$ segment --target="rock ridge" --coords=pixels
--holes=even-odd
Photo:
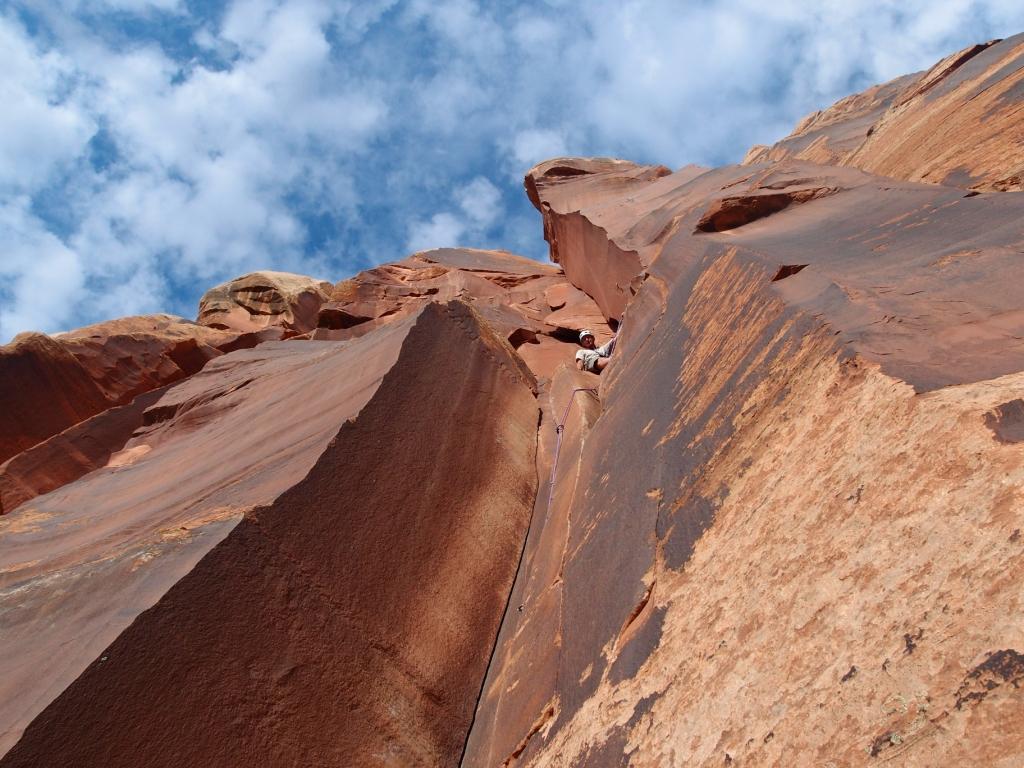
[[[533,461],[537,408],[521,362],[476,326],[476,318],[463,305],[425,307],[409,331],[397,359],[359,415],[345,422],[305,477],[269,505],[250,509],[150,608],[139,615],[29,727],[0,765],[39,765],[39,761],[81,765],[136,765],[143,754],[148,765],[235,765],[243,758],[265,765],[321,764],[436,765],[457,761],[517,562],[536,488]],[[432,454],[421,443],[441,421],[446,438]],[[451,397],[448,377],[454,368],[473,383]],[[161,691],[160,711],[174,710],[175,718],[143,716],[153,705],[153,688]],[[464,471],[437,482],[436,466],[451,462]],[[425,412],[411,391],[440,406]],[[195,735],[186,745],[179,737],[183,729]],[[261,724],[254,730],[237,727],[240,722]],[[250,632],[252,621],[262,626],[258,637]],[[390,713],[396,705],[403,713],[398,721]]]

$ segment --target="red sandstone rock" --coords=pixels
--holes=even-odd
[[[958,183],[941,168],[957,159],[978,188],[1008,188],[998,180],[1015,168],[1012,86],[1019,39],[953,57],[929,72],[841,103],[798,129],[797,136],[752,165],[672,178],[617,165],[557,162],[580,172],[547,180],[541,166],[526,177],[553,252],[571,280],[596,298],[607,317],[624,317],[614,364],[600,380],[601,417],[567,422],[552,506],[540,497],[524,558],[467,747],[463,765],[855,765],[1016,764],[1024,758],[1020,734],[1024,649],[1016,614],[1021,522],[1012,510],[1024,509],[1024,449],[1017,437],[1024,369],[1024,265],[1019,258],[1020,194],[975,194],[796,161],[760,162],[806,146],[821,159],[871,166],[888,146],[886,173]],[[966,99],[988,102],[986,86],[1004,95],[990,125]],[[876,142],[852,141],[851,125],[878,122]],[[927,127],[940,106],[955,117],[949,133]],[[553,408],[560,413],[568,401],[568,383],[556,381]],[[911,152],[927,131],[930,150]]]
[[[756,146],[746,157],[745,163],[792,158],[857,167],[872,173],[915,181],[925,181],[984,191],[1024,190],[1024,145],[1021,141],[1019,107],[1024,85],[1024,34],[1006,39],[969,47],[946,58],[924,73],[907,76],[851,97],[805,119],[790,136],[770,148]]]
[[[591,232],[562,257],[570,277],[580,285],[599,283],[617,285],[615,292],[594,292],[603,312],[612,317],[645,280],[653,263],[668,252],[687,267],[733,249],[779,279],[776,288],[797,306],[832,323],[847,346],[920,390],[983,379],[1021,370],[1024,348],[1014,337],[1024,335],[1016,281],[1005,279],[1020,265],[1011,244],[1017,242],[1013,224],[1024,205],[1017,197],[1001,195],[966,196],[958,189],[882,179],[852,169],[788,162],[777,165],[723,168],[680,181],[669,176],[631,186],[616,203],[610,196],[617,181],[578,177],[588,190],[608,185],[597,207],[560,215],[546,208],[546,227]],[[721,234],[701,231],[701,222],[715,218],[724,198],[734,202],[732,229]],[[753,205],[764,195],[783,194],[802,203],[772,212]],[[631,304],[632,313],[654,302],[653,312],[676,277],[673,272],[665,285],[652,286],[648,296]],[[607,240],[591,246],[591,237]],[[601,225],[587,223],[592,214]]]
[[[238,333],[209,328],[174,316],[160,314],[122,318],[81,328],[56,337],[86,368],[111,404],[125,404],[139,394],[188,376],[198,371],[210,360],[228,350],[253,345],[259,341],[280,338],[279,329],[270,329],[262,334],[248,334],[249,343]]]
[[[193,374],[215,356],[283,336],[280,327],[249,333],[227,332],[206,327],[169,315],[149,315],[112,320],[51,337],[41,334],[23,334],[0,350],[0,386],[6,405],[0,423],[0,463],[112,407],[126,405],[139,395]],[[130,407],[102,419],[85,424],[0,471],[0,514],[43,490],[51,489],[104,463],[108,454],[129,438],[136,416]]]
[[[274,326],[301,334],[315,329],[320,305],[326,300],[332,288],[330,283],[299,275],[283,272],[261,271],[244,275],[217,286],[206,292],[200,300],[197,323],[219,329],[251,332]]]
[[[21,452],[0,465],[0,514],[4,514],[38,495],[49,492],[107,464],[113,454],[121,450],[143,422],[145,410],[159,399],[165,390],[161,388],[140,395],[127,405],[107,409]]]
[[[6,745],[31,723],[1,765],[151,766],[188,765],[436,765],[457,763],[517,563],[536,487],[533,453],[537,415],[529,371],[465,304],[429,305],[418,314],[349,343],[286,342],[223,356],[148,409],[149,431],[131,440],[121,461],[20,508],[0,521],[4,585],[5,638],[0,708]],[[324,386],[309,387],[311,372]]]
[[[0,418],[0,462],[84,419],[107,407],[109,403],[87,371],[65,346],[46,335],[37,333],[25,333],[17,336],[10,344],[0,347],[0,399],[3,403]]]
[[[873,177],[853,169],[787,162],[720,169],[680,180],[668,176],[636,182],[598,173],[559,181],[551,203],[537,184],[547,232],[555,232],[560,262],[577,285],[615,285],[615,292],[594,292],[607,315],[626,305],[614,363],[600,379],[601,418],[566,427],[552,509],[537,510],[512,602],[524,607],[506,616],[465,757],[465,765],[687,765],[824,763],[864,765],[874,752],[907,765],[931,765],[939,754],[963,763],[1012,764],[1024,756],[1015,661],[1022,650],[1017,623],[977,618],[1013,614],[1020,569],[1014,510],[1024,505],[1024,449],[1006,439],[1024,377],[1022,262],[1012,253],[1024,200],[1013,194],[966,196],[960,190]],[[558,200],[588,200],[594,205],[558,213]],[[728,226],[699,226],[729,208]],[[568,402],[565,383],[554,390],[556,411]],[[788,195],[789,204],[762,206],[762,197]],[[882,703],[903,696],[909,709],[888,709]]]
[[[456,298],[470,303],[486,321],[517,349],[526,344],[535,345],[523,356],[537,376],[548,377],[561,362],[572,359],[577,347],[573,331],[590,324],[601,339],[610,338],[611,332],[593,301],[569,283],[557,268],[506,252],[450,248],[421,252],[401,261],[368,270],[337,284],[329,300],[321,309],[316,339],[339,339],[354,338],[380,326],[406,316],[431,301],[446,301]],[[559,294],[572,298],[572,307],[561,314],[551,312],[550,297]],[[546,349],[545,354],[537,354],[541,345]]]
[[[288,341],[222,356],[163,394],[121,451],[114,450],[132,419],[111,410],[11,459],[0,473],[0,492],[73,479],[109,454],[104,467],[24,504],[0,522],[0,601],[5,659],[0,665],[1,749],[27,728],[3,765],[205,765],[466,765],[1016,765],[1023,760],[1024,649],[1018,617],[1024,499],[1024,303],[1019,225],[1022,194],[971,194],[906,178],[1012,189],[1017,41],[961,51],[932,69],[842,101],[742,167],[668,169],[606,159],[556,159],[531,170],[525,182],[561,271],[504,253],[459,248],[425,252],[338,283],[319,316],[318,341]],[[571,367],[577,329],[622,320],[613,363],[600,378]],[[83,441],[106,430],[116,439],[64,464]],[[131,353],[128,371],[162,371],[163,358]],[[885,169],[901,181],[795,157]],[[540,434],[528,370],[540,374]],[[82,355],[90,371],[113,371],[101,356]],[[530,532],[509,594],[531,505]],[[95,377],[110,395],[117,372]]]

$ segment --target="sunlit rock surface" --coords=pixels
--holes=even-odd
[[[260,271],[239,277],[210,289],[200,300],[198,322],[203,325],[221,329],[249,332],[275,326],[298,334],[314,330],[320,307],[330,292],[331,283],[295,274],[271,271]]]
[[[463,765],[855,765],[1018,764],[1024,757],[1020,682],[1024,677],[1024,646],[1020,619],[1024,445],[1006,436],[1020,432],[1019,394],[1024,384],[1024,268],[1020,255],[1024,196],[917,183],[790,159],[667,175],[649,167],[561,159],[556,166],[578,172],[551,176],[548,163],[530,171],[525,184],[542,214],[552,251],[576,285],[589,286],[607,316],[622,319],[615,362],[600,380],[599,407],[585,402],[567,420],[551,500],[540,497],[512,600],[486,682]],[[568,382],[554,389],[556,421],[570,399]]]
[[[809,115],[790,136],[771,147],[755,147],[747,154],[746,163],[796,158],[822,163],[853,166],[873,173],[907,180],[931,182],[980,191],[1019,191],[1024,189],[1024,134],[1019,111],[1024,89],[1024,34],[968,47],[943,59],[926,72],[906,76],[839,101],[829,109]]]
[[[601,341],[611,338],[612,332],[593,299],[570,283],[560,269],[507,252],[460,248],[445,248],[417,253],[403,260],[368,270],[338,283],[320,311],[319,326],[313,339],[351,339],[408,315],[428,303],[458,299],[469,302],[480,315],[518,351],[537,376],[549,378],[559,363],[571,358],[581,329],[589,325]]]

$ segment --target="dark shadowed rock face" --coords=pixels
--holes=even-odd
[[[161,388],[139,395],[128,405],[109,408],[21,452],[0,465],[0,514],[8,512],[32,498],[60,487],[75,480],[96,469],[107,465],[113,455],[121,450],[139,428],[143,426],[146,410],[162,396],[165,390]]]
[[[153,504],[124,510],[121,555],[109,537],[93,536],[93,549],[109,559],[98,562],[79,546],[62,559],[6,572],[19,587],[9,637],[53,644],[65,653],[64,685],[36,677],[16,682],[10,672],[28,660],[24,647],[3,674],[6,724],[52,698],[0,765],[238,765],[239,760],[264,765],[451,765],[458,761],[519,557],[536,489],[533,453],[537,414],[530,373],[465,304],[429,305],[415,317],[386,331],[378,379],[368,395],[353,376],[337,381],[335,401],[352,401],[325,421],[315,444],[294,445],[295,435],[279,436],[304,454],[262,505],[241,505],[241,497],[258,500],[244,486],[179,512]],[[260,398],[285,399],[294,416],[306,407],[302,377],[279,377],[231,406],[198,397],[181,400],[164,431],[119,474],[145,474],[147,463],[167,462],[182,431],[189,432],[193,452],[214,451],[218,435],[243,408],[255,429]],[[7,537],[20,559],[40,540],[48,506],[63,503],[51,495],[7,518]],[[181,498],[202,498],[199,487],[239,481],[236,469],[209,466],[204,476],[177,479],[194,487]],[[62,608],[70,588],[77,604],[109,605],[109,616],[72,619]],[[95,475],[69,488],[85,499],[106,476]],[[345,355],[338,345],[308,342],[320,356]],[[97,581],[119,589],[122,595],[100,600]],[[125,488],[154,491],[139,478]],[[355,420],[338,419],[353,407],[360,407]],[[202,427],[188,422],[203,407]],[[261,452],[270,459],[274,446],[264,441]],[[301,344],[291,344],[295,356],[305,357]],[[69,537],[70,532],[51,530],[48,537]],[[98,644],[87,622],[101,629]]]
[[[11,343],[0,348],[0,397],[3,403],[0,418],[0,461],[3,461],[109,406],[108,401],[80,362],[62,345],[44,334],[26,333],[18,336]]]
[[[0,392],[5,406],[0,413],[0,462],[110,407],[128,404],[138,395],[187,377],[201,369],[209,360],[233,349],[251,347],[260,342],[281,337],[279,328],[253,333],[228,332],[205,327],[168,314],[120,318],[53,336],[33,333],[21,334],[8,345],[0,347]]]
[[[548,378],[559,364],[574,357],[579,329],[590,327],[602,344],[612,333],[593,300],[568,282],[558,269],[507,252],[470,249],[436,249],[356,275],[333,289],[333,300],[325,303],[324,283],[310,278],[282,273],[259,272],[240,277],[208,292],[200,305],[200,324],[164,314],[122,318],[50,337],[41,334],[27,335],[0,351],[7,406],[0,450],[0,514],[105,465],[141,424],[142,413],[151,403],[131,405],[144,394],[187,378],[224,353],[282,339],[344,340],[357,338],[381,326],[410,317],[431,302],[459,299],[472,303],[478,315],[514,346],[537,376]]]

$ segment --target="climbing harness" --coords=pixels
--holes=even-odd
[[[549,484],[549,495],[547,507],[545,514],[548,514],[551,508],[553,499],[556,477],[557,468],[564,427],[576,394],[580,392],[589,392],[595,394],[598,392],[597,388],[577,388],[572,391],[569,399],[560,421],[556,426],[556,444]]]

